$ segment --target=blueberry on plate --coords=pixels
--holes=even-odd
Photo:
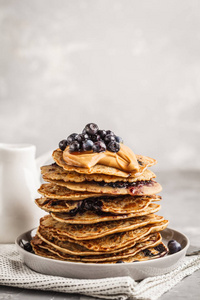
[[[173,254],[181,250],[182,248],[180,244],[181,243],[179,243],[175,240],[171,240],[167,243],[169,244],[167,245],[169,250],[169,254]]]
[[[83,133],[86,133],[90,135],[95,135],[99,129],[97,124],[93,123],[90,123],[86,125],[83,131]]]
[[[107,150],[113,152],[118,152],[120,149],[120,144],[119,143],[115,141],[111,141],[107,146]]]
[[[68,144],[66,139],[65,139],[59,142],[59,148],[63,151],[66,149],[67,145]]]
[[[124,261],[120,260],[119,260],[115,263],[124,263]]]
[[[32,247],[30,243],[28,242],[24,244],[24,250],[28,251],[29,252],[33,251],[32,250]]]

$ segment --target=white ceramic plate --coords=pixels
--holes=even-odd
[[[161,232],[165,246],[169,240],[174,239],[178,241],[182,245],[182,250],[174,254],[147,261],[130,263],[112,264],[75,263],[45,258],[26,251],[23,249],[22,242],[29,242],[36,232],[36,229],[21,234],[16,240],[16,246],[24,263],[31,269],[40,273],[58,276],[83,279],[96,279],[110,277],[129,276],[136,280],[140,280],[145,278],[164,274],[171,271],[176,268],[185,255],[189,245],[189,241],[187,237],[181,233],[169,228],[167,228]]]

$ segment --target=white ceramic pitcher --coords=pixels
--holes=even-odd
[[[35,198],[39,197],[37,190],[40,186],[40,175],[39,168],[47,159],[47,155],[43,156],[36,161],[35,158],[36,148],[34,145],[24,144],[6,144],[0,143],[0,243],[13,243],[19,234],[38,226],[40,217],[44,215],[44,212],[38,208],[34,201]]]

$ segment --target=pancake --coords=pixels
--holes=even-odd
[[[60,257],[55,253],[51,251],[48,250],[47,247],[44,247],[44,248],[40,245],[38,245],[34,243],[34,239],[31,240],[31,245],[33,250],[35,254],[46,258],[58,260],[62,260],[63,261],[64,259]]]
[[[85,174],[103,174],[113,176],[125,177],[126,178],[132,176],[134,177],[139,176],[149,167],[156,164],[158,162],[154,159],[146,156],[138,155],[136,155],[137,160],[139,165],[139,170],[137,173],[133,173],[133,174],[125,172],[115,168],[109,167],[102,165],[98,165],[98,164],[93,167],[89,169],[81,167],[71,166],[66,164],[62,157],[63,153],[60,149],[58,149],[53,152],[52,156],[57,165],[61,166],[64,170],[69,171]]]
[[[130,234],[130,231],[140,227],[142,229],[144,225],[151,224],[155,224],[151,226],[153,226],[162,231],[168,223],[163,217],[151,214],[151,215],[124,220],[120,220],[111,222],[105,222],[93,224],[92,226],[89,224],[70,224],[59,222],[52,218],[51,215],[47,215],[40,219],[40,226],[47,230],[51,230],[55,231],[59,234],[68,236],[70,238],[77,240],[89,240],[94,239],[121,232],[125,232],[129,231],[127,234],[127,238]],[[146,229],[143,231],[146,233]],[[136,238],[135,234],[133,238]],[[150,229],[153,230],[153,228]]]
[[[148,248],[145,249],[139,252],[135,255],[132,257],[130,257],[123,259],[123,262],[128,263],[143,261],[151,260],[152,259],[159,258],[165,256],[168,252],[168,248],[164,245],[163,241],[156,246]],[[112,262],[115,263],[117,263],[117,261]]]
[[[107,184],[103,182],[80,182],[82,183],[67,182],[60,180],[45,179],[46,181],[51,182],[52,182],[58,185],[63,186],[71,190],[82,192],[88,192],[97,194],[98,193],[102,194],[119,195],[124,195],[128,194],[133,195],[152,195],[158,193],[162,191],[162,188],[160,184],[153,180],[147,181],[138,181],[127,186],[126,185],[126,184],[115,183],[115,185],[111,186],[110,187],[111,183]],[[127,187],[122,187],[125,185]]]
[[[43,241],[59,250],[67,254],[74,255],[86,256],[86,255],[90,256],[91,255],[96,255],[105,254],[105,252],[101,251],[92,251],[85,247],[79,244],[67,239],[64,240],[55,234],[52,233],[45,230],[40,227],[39,227],[37,231],[37,234]],[[115,250],[108,252],[111,253],[117,251],[116,248]],[[135,245],[135,241],[131,244],[134,246]]]
[[[62,222],[72,224],[91,224],[108,221],[112,221],[131,218],[151,214],[156,212],[162,207],[158,204],[150,203],[146,208],[140,211],[127,214],[115,214],[107,212],[103,212],[99,211],[100,212],[87,211],[87,210],[83,212],[75,214],[74,215],[69,213],[57,213],[51,212],[51,216],[56,220],[62,223]]]
[[[68,200],[73,200],[75,201],[85,199],[89,197],[99,197],[99,194],[95,193],[83,192],[79,192],[71,190],[63,186],[59,186],[59,185],[52,183],[43,183],[38,190],[38,192],[42,195],[46,197],[59,199]]]
[[[161,242],[156,246],[152,247],[151,247],[141,250],[137,253],[134,255],[118,260],[108,261],[104,261],[98,262],[98,260],[94,263],[102,263],[100,264],[113,263],[111,264],[126,262],[124,263],[129,263],[142,261],[151,260],[153,259],[162,257],[166,255],[168,251],[167,247]],[[33,250],[34,250],[35,254],[48,258],[53,259],[65,261],[81,263],[81,261],[78,261],[77,261],[76,257],[65,254],[64,254],[56,249],[50,245],[41,240],[41,244],[36,244],[33,239],[31,242]],[[93,263],[95,262],[86,261],[82,261],[83,263]]]
[[[43,229],[39,225],[38,229],[38,233],[45,237],[46,234],[46,239],[53,242],[55,238],[61,242],[67,242],[80,245],[89,250],[96,253],[109,253],[118,252],[125,249],[132,247],[135,243],[143,242],[149,239],[149,234],[146,235],[140,234],[132,241],[129,242],[131,243],[126,243],[125,245],[115,244],[116,243],[111,244],[111,239],[114,241],[115,238],[114,235],[109,240],[109,244],[107,243],[106,245],[106,242],[102,248],[101,243],[101,238],[99,238],[91,240],[75,240],[70,238],[65,235],[59,234],[54,230],[49,230]]]
[[[80,251],[80,245],[84,251],[89,251],[93,254],[93,252],[100,254],[119,252],[120,251],[131,247],[135,245],[136,243],[143,242],[149,239],[149,235],[153,233],[146,230],[135,230],[135,234],[134,238],[127,239],[123,236],[123,243],[120,244],[116,242],[119,238],[118,234],[113,234],[109,236],[104,237],[91,240],[76,240],[72,239],[65,235],[59,234],[53,229],[51,230],[47,230],[39,226],[37,233],[40,236],[46,238],[50,242],[54,244],[59,242],[61,247],[68,248],[67,252],[73,248],[73,251],[78,244],[79,246],[78,250]],[[155,227],[155,223],[151,230],[155,229],[157,234],[159,227]],[[64,243],[65,247],[60,243]]]
[[[48,212],[65,212],[69,213],[74,214],[78,212],[83,212],[87,210],[94,211],[100,211],[113,213],[120,214],[124,214],[136,212],[143,210],[153,201],[160,201],[161,197],[157,195],[147,196],[133,196],[127,195],[123,196],[105,196],[93,197],[78,201],[63,200],[55,199],[51,199],[44,197],[34,200],[38,207]]]
[[[163,257],[163,256],[167,255],[168,251],[168,248],[163,244],[165,243],[161,242],[156,246],[147,248],[140,251],[136,254],[132,256],[125,258],[121,259],[123,260],[118,260],[110,262],[103,262],[106,263],[129,263],[145,261]],[[96,263],[98,263],[97,261]]]
[[[158,232],[162,230],[167,227],[168,223],[167,221],[162,221],[162,222],[155,224],[146,225],[146,226],[123,232],[111,234],[106,236],[94,239],[88,240],[76,240],[72,239],[72,240],[90,250],[97,251],[110,251],[127,247],[131,244],[138,241],[152,233]],[[53,234],[56,235],[56,230],[52,229]],[[65,238],[61,236],[63,235],[59,235],[60,239],[64,239]],[[65,240],[72,241],[70,240],[69,240],[67,236]]]
[[[110,254],[98,255],[94,256],[89,256],[85,257],[85,256],[81,259],[83,262],[87,262],[96,263],[96,262],[100,263],[106,261],[112,261],[119,260],[130,257],[136,254],[140,251],[145,249],[149,247],[157,246],[161,242],[161,238],[160,234],[155,234],[151,236],[150,235],[149,239],[143,242],[141,241],[135,245],[127,249],[117,252]],[[58,256],[60,254],[59,252]]]
[[[48,232],[40,227],[39,226],[37,233],[38,237],[42,239],[45,242],[49,244],[59,250],[65,253],[72,255],[89,256],[104,255],[111,254],[119,252],[126,250],[135,246],[136,242],[134,241],[123,247],[104,251],[97,251],[91,250],[87,248],[73,240],[64,238],[50,232]],[[156,233],[146,236],[140,240],[138,242],[142,243],[152,238],[153,234],[155,236],[156,234],[156,240],[161,240],[161,236],[158,237],[158,233],[154,234]]]
[[[145,180],[149,180],[156,177],[156,175],[151,171],[147,169],[139,176],[137,177],[130,177],[126,178],[117,176],[106,175],[102,174],[84,174],[78,173],[74,171],[67,171],[65,170],[61,167],[54,163],[54,164],[43,166],[41,168],[41,173],[43,177],[44,180],[50,179],[53,180],[61,180],[67,182],[80,182],[91,181],[100,182],[98,181],[111,182],[121,181],[128,182],[134,182],[140,180],[140,181]]]
[[[53,248],[53,251],[59,256],[64,259],[68,259],[76,261],[90,262],[92,263],[108,261],[114,261],[123,259],[134,256],[135,255],[140,251],[146,249],[150,247],[154,247],[160,244],[161,242],[161,237],[159,233],[149,235],[148,239],[144,241],[141,240],[140,242],[133,246],[127,249],[114,253],[109,253],[97,255],[98,254],[92,255],[88,255],[90,256],[80,254],[75,256],[76,255],[71,255],[69,256],[67,248],[62,248],[66,246],[64,244],[57,241],[55,242],[59,244],[55,244],[49,241],[44,237],[37,233],[38,235],[44,242],[50,246],[51,247],[45,247],[51,252]]]

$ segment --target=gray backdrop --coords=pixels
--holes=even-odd
[[[80,132],[86,123],[95,122],[103,129],[110,129],[123,138],[125,143],[132,148],[135,153],[151,156],[157,159],[159,170],[184,169],[200,169],[199,153],[200,149],[200,29],[200,2],[191,0],[152,1],[102,0],[0,0],[0,142],[21,143],[34,143],[37,147],[37,156],[57,147],[58,142],[73,132]]]

